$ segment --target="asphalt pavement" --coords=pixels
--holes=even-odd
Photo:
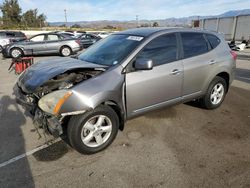
[[[4,60],[0,59],[0,187],[129,187],[214,187],[226,187],[245,188],[250,187],[250,152],[249,148],[250,142],[250,60],[237,60],[236,79],[233,83],[225,100],[221,107],[212,111],[199,108],[195,103],[182,104],[150,113],[127,122],[124,131],[120,132],[112,145],[102,152],[92,155],[81,155],[75,151],[63,141],[59,140],[49,146],[44,146],[44,139],[39,138],[35,131],[31,118],[24,111],[21,106],[17,105],[12,95],[12,88],[17,76],[12,72],[7,71],[11,59]],[[52,56],[35,57],[35,61],[48,58],[56,58]]]

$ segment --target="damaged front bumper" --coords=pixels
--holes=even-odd
[[[16,102],[19,104],[27,111],[33,116],[33,122],[37,131],[38,131],[39,135],[42,135],[39,133],[39,129],[43,129],[43,133],[48,133],[54,136],[54,137],[58,137],[63,134],[62,124],[62,120],[63,118],[51,115],[44,112],[38,107],[37,103],[38,101],[28,94],[25,94],[17,84],[14,87],[14,91],[13,93],[16,99]]]
[[[34,125],[35,125],[36,129],[43,129],[44,132],[53,135],[54,137],[58,137],[63,134],[62,123],[58,117],[54,116],[48,115],[38,108],[37,107],[33,121]]]

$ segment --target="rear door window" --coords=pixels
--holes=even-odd
[[[217,47],[220,43],[220,39],[214,35],[210,34],[206,34],[206,36],[210,44],[213,49]]]
[[[201,33],[181,33],[182,42],[183,48],[184,58],[187,58],[203,54],[209,51],[208,43],[206,41],[203,34]]]
[[[138,55],[137,58],[144,58],[153,60],[155,66],[164,64],[172,62],[177,60],[177,42],[176,35],[174,34],[169,34],[161,36],[160,36],[148,43]]]
[[[48,41],[55,41],[61,39],[57,36],[59,35],[53,35],[49,34],[47,38]]]

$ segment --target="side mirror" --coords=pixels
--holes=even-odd
[[[153,67],[153,61],[151,59],[139,58],[135,60],[134,66],[135,70],[151,70]]]

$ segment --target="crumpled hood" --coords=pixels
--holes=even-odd
[[[64,58],[58,58],[47,60],[41,61],[33,65],[29,68],[19,77],[18,82],[19,87],[21,87],[24,92],[31,93],[33,92],[47,81],[58,75],[70,70],[82,68],[106,68],[106,66],[90,63],[76,59],[72,58],[68,58],[62,57]]]

